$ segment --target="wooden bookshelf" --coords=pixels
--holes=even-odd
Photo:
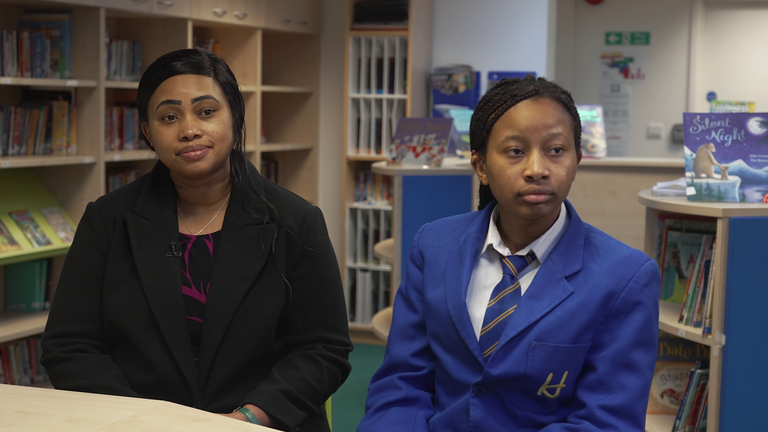
[[[23,172],[38,178],[45,196],[62,206],[75,223],[79,221],[87,204],[105,193],[108,171],[136,169],[141,174],[148,172],[158,158],[149,149],[110,151],[105,150],[106,111],[120,95],[138,90],[138,82],[108,80],[104,75],[107,56],[106,38],[142,42],[142,70],[167,51],[194,47],[195,38],[213,37],[219,45],[220,53],[237,77],[246,104],[247,156],[258,168],[262,155],[267,153],[280,164],[280,184],[313,203],[317,203],[320,27],[321,0],[264,1],[258,0],[146,0],[57,0],[53,3],[41,1],[0,0],[0,29],[18,29],[22,14],[35,9],[71,11],[72,79],[56,79],[0,77],[0,104],[18,105],[23,88],[76,90],[77,122],[76,152],[70,156],[18,156],[0,157],[0,182],[5,190],[4,173]],[[19,316],[0,311],[0,343],[42,333],[48,313]],[[0,276],[4,275],[2,265],[55,256],[51,268],[52,284],[54,288],[69,245],[55,244],[44,248],[0,253]],[[5,203],[0,189],[0,208],[7,204],[14,208],[36,207],[35,200]],[[263,131],[270,138],[268,143],[260,142]]]

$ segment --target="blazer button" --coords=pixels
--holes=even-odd
[[[482,385],[475,385],[473,388],[472,392],[474,396],[479,398],[485,396],[487,392],[486,387]]]

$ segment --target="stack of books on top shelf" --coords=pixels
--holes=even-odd
[[[0,156],[24,156],[53,154],[58,155],[73,155],[76,151],[76,109],[71,101],[75,99],[74,91],[35,91],[27,90],[22,92],[22,103],[18,106],[0,105]]]
[[[61,13],[30,13],[22,15],[19,30],[0,29],[0,73],[6,77],[39,78],[66,79],[71,78],[71,59],[72,55],[71,32],[71,14],[67,12]]]
[[[39,337],[33,337],[27,339],[14,342],[0,347],[0,384],[27,385],[38,384],[48,380],[46,372],[39,362],[42,351]]]
[[[119,81],[139,81],[142,73],[142,44],[138,41],[122,40],[110,39],[107,44],[107,51],[106,76],[108,80]]]
[[[209,51],[218,56],[220,55],[220,44],[214,40],[216,39],[212,37],[206,38],[198,38],[197,36],[193,36],[193,43],[196,48],[204,49]]]
[[[408,0],[366,0],[355,2],[354,7],[352,30],[406,30],[408,25]]]
[[[388,176],[376,174],[369,170],[361,171],[356,172],[355,181],[355,201],[373,204],[388,204],[392,202],[391,182],[391,178]]]
[[[679,323],[702,329],[702,334],[706,335],[711,334],[712,306],[712,293],[715,277],[714,254],[716,250],[716,222],[703,218],[680,219],[679,215],[664,215],[659,218],[659,230],[660,236],[657,255],[662,273],[661,301],[681,304]]]

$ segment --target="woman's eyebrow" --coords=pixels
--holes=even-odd
[[[180,100],[176,100],[166,99],[168,100],[161,101],[156,107],[156,111],[163,105],[169,104],[174,105],[178,105],[180,106],[182,104]]]
[[[220,102],[213,96],[211,95],[201,95],[190,100],[193,105],[198,102],[202,100],[212,100],[218,103]]]

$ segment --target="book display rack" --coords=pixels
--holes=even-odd
[[[397,127],[397,119],[404,117],[424,117],[427,113],[427,78],[430,65],[432,0],[409,0],[408,5],[408,21],[359,25],[354,19],[355,0],[348,0],[344,92],[344,132],[342,186],[344,224],[342,232],[342,273],[350,318],[350,333],[353,341],[381,344],[381,340],[373,335],[370,320],[377,311],[391,303],[387,293],[400,282],[392,279],[391,263],[381,264],[374,257],[372,251],[376,243],[388,238],[386,232],[393,233],[391,193],[389,199],[360,201],[361,179],[368,177],[373,162],[386,160],[391,140]],[[364,310],[364,314],[358,314],[358,301]]]
[[[766,424],[761,410],[764,391],[768,381],[759,371],[762,367],[762,360],[768,353],[768,347],[760,335],[768,322],[762,307],[768,299],[763,268],[767,256],[765,246],[768,239],[768,207],[762,204],[738,203],[688,202],[685,197],[655,197],[650,189],[639,192],[639,202],[646,207],[645,252],[651,257],[655,256],[658,239],[657,227],[660,214],[675,214],[683,216],[701,216],[715,219],[717,245],[712,260],[715,268],[711,293],[712,309],[711,335],[704,335],[702,328],[679,323],[680,306],[660,301],[660,331],[710,347],[707,431],[757,430]],[[676,416],[648,415],[646,429],[650,432],[671,430]]]

